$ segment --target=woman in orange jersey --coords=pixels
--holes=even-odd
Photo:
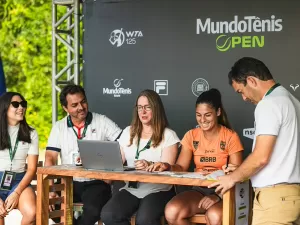
[[[187,132],[181,142],[182,148],[178,160],[174,166],[164,162],[157,163],[149,167],[147,171],[187,171],[193,158],[196,167],[194,171],[207,174],[217,170],[223,170],[227,173],[233,170],[242,163],[242,155],[243,147],[237,133],[232,130],[230,126],[224,109],[222,104],[220,92],[216,89],[212,89],[202,93],[198,98],[196,102],[196,117],[199,127],[191,130]],[[217,225],[222,224],[222,196],[217,195],[214,188],[198,187],[193,187],[193,189],[188,191],[183,192],[175,196],[167,205],[165,209],[165,216],[169,225],[187,225],[191,223],[187,219],[197,214],[201,213],[206,215],[207,224],[212,225]],[[229,164],[226,169],[226,163],[229,156]]]

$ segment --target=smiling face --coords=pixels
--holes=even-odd
[[[201,103],[196,106],[196,119],[200,127],[203,131],[209,131],[218,126],[218,116],[220,116],[220,110],[219,108],[217,112],[211,105],[205,103]]]
[[[88,112],[88,105],[87,101],[85,97],[82,93],[76,93],[74,94],[68,94],[66,97],[67,103],[67,107],[63,106],[64,110],[70,115],[72,120],[81,121],[85,120],[86,117]]]
[[[140,96],[137,102],[137,109],[139,118],[142,124],[146,125],[150,125],[151,124],[152,116],[152,109],[150,105],[147,97],[143,96]]]
[[[21,104],[16,108],[12,105],[18,104],[16,103],[11,103],[7,111],[7,116],[8,124],[14,125],[17,124],[24,119],[25,111],[26,113],[26,108],[23,108]],[[11,102],[19,102],[17,103],[23,102],[23,101],[20,96],[16,95],[12,97]]]

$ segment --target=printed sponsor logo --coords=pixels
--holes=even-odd
[[[124,88],[120,87],[122,83],[123,79],[116,79],[113,81],[113,85],[116,87],[114,89],[104,88],[103,89],[103,94],[106,95],[104,94],[113,95],[115,97],[121,97],[121,95],[130,95],[132,92],[133,91],[129,88]]]
[[[264,32],[280,32],[283,28],[282,24],[283,20],[273,15],[270,18],[262,19],[256,16],[245,16],[241,19],[235,14],[233,21],[214,21],[210,18],[208,18],[204,21],[198,18],[196,21],[196,34],[206,33],[209,34],[218,34],[216,41],[216,47],[218,51],[225,52],[230,49],[239,48],[260,48],[264,47],[265,43],[265,36],[261,35],[250,35],[253,33],[258,34]],[[244,33],[248,33],[248,35],[239,35]]]
[[[119,29],[116,29],[111,32],[109,40],[112,45],[117,47],[121,47],[124,44],[133,45],[137,43],[137,40],[143,37],[143,35],[142,31],[139,30],[135,31],[123,31],[123,28]]]
[[[220,141],[220,148],[223,152],[224,151],[226,146],[226,142],[224,141]]]
[[[290,84],[290,86],[295,92],[296,90],[299,86],[299,84],[294,84],[296,85]]]
[[[197,78],[192,84],[191,88],[194,95],[197,97],[203,92],[209,90],[209,86],[208,82],[205,79],[201,78]]]
[[[154,90],[160,95],[168,95],[168,80],[154,80]]]
[[[216,157],[201,157],[200,160],[200,162],[216,162]]]
[[[239,195],[241,198],[244,198],[245,194],[245,192],[244,188],[241,188]]]
[[[205,154],[214,153],[215,153],[215,149],[210,149],[212,150],[205,150]]]
[[[249,138],[250,139],[254,139],[255,132],[255,128],[245,128],[247,129],[243,129],[243,136]]]
[[[199,144],[199,141],[193,141],[193,145],[195,149],[197,149]]]

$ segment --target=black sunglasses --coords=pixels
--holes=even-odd
[[[27,108],[27,101],[22,101],[20,102],[16,101],[12,101],[11,103],[14,108],[19,108],[19,105],[23,106],[21,107],[23,108]]]

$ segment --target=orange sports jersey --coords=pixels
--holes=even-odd
[[[205,138],[203,132],[201,128],[196,128],[189,131],[185,134],[183,139],[182,139],[181,143],[184,147],[193,151],[194,161],[196,167],[196,171],[207,170],[211,171],[215,170],[222,169],[222,166],[226,164],[227,159],[228,155],[241,151],[243,151],[243,147],[241,143],[240,139],[236,132],[229,129],[222,125],[219,133],[219,137],[214,140],[210,142]]]

